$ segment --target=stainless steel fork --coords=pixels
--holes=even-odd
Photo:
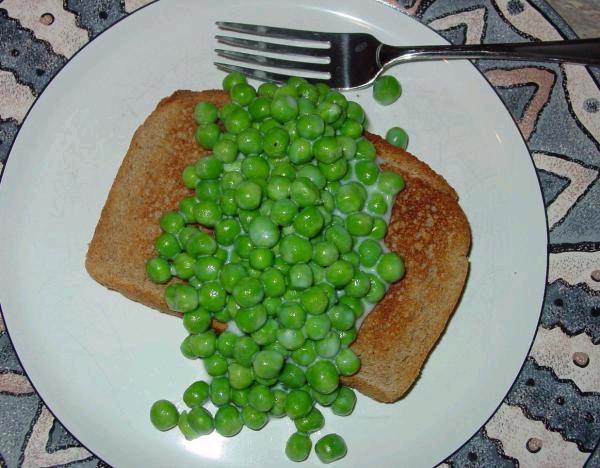
[[[382,43],[370,34],[360,33],[332,33],[228,22],[216,22],[221,30],[242,34],[243,37],[216,35],[217,41],[234,49],[215,49],[220,57],[236,62],[242,62],[253,66],[248,67],[222,62],[214,62],[218,68],[228,72],[237,71],[263,81],[285,82],[290,76],[304,76],[313,80],[326,82],[333,88],[345,90],[369,86],[381,72],[394,65],[411,61],[465,59],[502,59],[570,63],[594,66],[600,66],[600,38],[541,42],[480,44],[469,45],[393,46]],[[277,41],[253,40],[243,35],[259,36]],[[241,52],[239,48],[252,51],[255,53]]]

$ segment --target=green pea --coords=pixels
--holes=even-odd
[[[339,189],[334,196],[335,200],[336,206],[342,213],[353,213],[362,210],[366,199],[366,191],[359,184],[350,182],[346,184],[341,185]]]
[[[292,351],[291,355],[291,359],[296,363],[302,366],[307,366],[313,363],[317,357],[314,342],[311,340],[306,340],[300,347]]]
[[[331,406],[335,400],[339,391],[339,388],[333,392],[326,394],[318,392],[313,389],[310,390],[310,392],[313,397],[318,404],[324,407]]]
[[[362,160],[375,161],[376,157],[376,150],[374,144],[370,141],[363,137],[357,140],[356,147],[356,158]]]
[[[276,201],[282,200],[287,198],[289,194],[292,182],[288,177],[281,175],[273,175],[269,180],[266,187],[266,193],[269,198]]]
[[[281,237],[280,246],[280,251],[281,257],[287,264],[304,263],[308,263],[312,257],[312,246],[309,240],[293,234]]]
[[[226,193],[237,187],[244,179],[243,175],[237,170],[227,170],[223,175],[221,179],[221,186],[222,194]],[[241,164],[240,167],[241,170]]]
[[[216,179],[220,177],[223,171],[223,163],[219,159],[214,156],[205,156],[198,160],[195,166],[196,173],[200,179]]]
[[[159,257],[153,257],[146,262],[146,272],[151,281],[155,283],[163,284],[170,280],[172,276],[169,263],[163,258]]]
[[[197,257],[203,255],[212,255],[216,252],[217,248],[217,244],[214,238],[210,235],[204,232],[200,231],[196,231],[193,235],[191,235],[185,244],[185,250],[192,256]]]
[[[341,158],[331,163],[325,163],[319,162],[318,166],[326,180],[330,182],[333,181],[338,181],[342,179],[348,175],[349,171],[349,164],[345,158]]]
[[[337,138],[334,136],[325,136],[325,135],[315,140],[313,147],[313,152],[316,160],[323,163],[330,164],[336,161],[342,157],[342,148],[339,143]]]
[[[213,330],[209,330],[204,332],[196,334],[191,334],[188,338],[190,349],[195,356],[202,358],[207,358],[211,356],[215,353],[216,347],[216,336]]]
[[[326,337],[330,331],[331,325],[331,321],[326,314],[317,315],[308,317],[305,324],[305,331],[309,339],[317,341],[322,339]]]
[[[239,410],[231,404],[227,404],[218,408],[214,416],[214,420],[215,430],[221,435],[225,437],[231,437],[237,435],[243,427],[243,421]]]
[[[212,355],[203,359],[204,367],[206,371],[210,376],[215,377],[221,376],[226,374],[228,366],[227,359],[216,353]]]
[[[249,226],[249,236],[253,243],[257,247],[270,248],[274,246],[278,243],[280,236],[279,228],[273,220],[268,216],[261,215],[253,219]]]
[[[193,310],[186,312],[183,317],[183,323],[184,327],[189,333],[194,334],[203,332],[207,330],[210,326],[212,318],[210,312],[205,309],[201,307],[198,307]]]
[[[285,416],[286,412],[285,411],[285,401],[287,397],[287,393],[281,389],[276,388],[271,392],[273,392],[274,402],[273,406],[269,412],[270,416],[278,418]]]
[[[327,281],[337,288],[342,288],[346,286],[352,279],[354,275],[355,269],[353,265],[349,262],[345,260],[341,259],[336,261],[332,264],[326,268],[325,274]]]
[[[237,159],[239,150],[237,142],[226,138],[222,138],[214,143],[212,150],[215,157],[224,163],[232,163]]]
[[[236,85],[240,83],[246,83],[247,81],[246,77],[242,74],[237,72],[231,72],[224,77],[222,82],[222,86],[225,91],[229,91]]]
[[[257,95],[260,96],[273,96],[273,95],[279,86],[275,83],[267,82],[260,84],[257,90]]]
[[[371,285],[368,293],[365,297],[366,301],[372,304],[375,304],[381,300],[385,294],[386,288],[383,282],[378,279],[375,275],[369,274]]]
[[[247,83],[236,83],[230,88],[229,93],[232,101],[242,106],[246,106],[250,104],[254,99],[256,95],[256,91],[255,88]]]
[[[299,177],[293,181],[290,187],[290,196],[292,200],[300,206],[304,207],[317,204],[320,197],[320,191],[316,185],[307,177]]]
[[[354,101],[348,101],[347,108],[346,107],[347,113],[347,117],[356,121],[360,123],[360,124],[364,124],[366,119],[366,114],[362,106],[358,103]]]
[[[382,192],[391,196],[394,196],[398,193],[403,189],[405,185],[405,181],[401,175],[391,171],[383,171],[379,176],[377,183],[377,186]]]
[[[323,101],[318,105],[317,110],[318,113],[325,123],[330,124],[338,120],[343,114],[344,109],[338,104],[333,102]]]
[[[277,339],[280,344],[286,349],[292,351],[297,349],[304,344],[306,339],[302,330],[298,329],[281,328],[277,330]]]
[[[213,404],[218,407],[229,403],[231,399],[231,388],[228,377],[221,376],[213,379],[210,385],[210,399]]]
[[[201,436],[193,430],[190,425],[188,419],[188,412],[184,410],[180,413],[177,425],[180,431],[184,436],[186,440],[192,440]]]
[[[197,104],[194,109],[193,114],[195,121],[199,124],[208,123],[212,123],[216,121],[218,117],[218,110],[217,106],[213,103],[209,101],[202,101]]]
[[[210,227],[214,227],[219,220],[221,219],[222,215],[221,209],[219,205],[216,201],[212,200],[202,200],[197,203],[194,209],[194,217],[198,223],[204,226]]]
[[[280,324],[284,327],[288,328],[297,329],[301,328],[304,324],[306,320],[306,311],[299,303],[295,302],[284,302],[280,307],[278,311],[278,317]]]
[[[248,405],[248,401],[249,387],[244,389],[236,389],[232,388],[231,393],[231,403],[239,408],[243,408]]]
[[[248,235],[239,235],[234,242],[234,251],[236,255],[243,259],[248,259],[253,248],[255,248],[252,241]]]
[[[259,90],[258,95],[248,106],[248,110],[254,122],[260,122],[271,116],[270,115],[271,98],[265,95],[261,95]]]
[[[359,371],[360,367],[360,360],[351,348],[342,348],[338,354],[335,358],[336,367],[341,375],[348,376],[353,375]]]
[[[251,334],[253,340],[260,346],[265,346],[275,342],[276,338],[276,334],[279,327],[278,322],[272,318],[268,318],[264,325],[259,329],[255,331]],[[265,306],[268,314],[270,315],[267,307]]]
[[[298,212],[299,207],[295,202],[289,199],[285,198],[283,199],[279,199],[274,202],[271,208],[271,219],[280,226],[290,226],[294,221]]]
[[[302,292],[300,299],[301,303],[305,310],[309,311],[313,315],[318,315],[324,313],[328,306],[329,301],[326,293],[323,288],[318,286],[314,286],[309,288]]]
[[[260,185],[252,181],[242,181],[235,189],[235,200],[240,209],[247,210],[253,210],[259,207],[262,197],[262,189]]]
[[[337,434],[333,433],[324,436],[315,443],[315,452],[322,463],[331,463],[345,457],[347,453],[347,446],[343,438]]]
[[[183,400],[186,405],[191,408],[199,407],[205,404],[208,400],[210,391],[210,387],[208,383],[204,380],[200,380],[194,382],[187,387],[183,394]]]
[[[321,411],[317,408],[313,407],[309,413],[305,416],[294,420],[294,424],[297,430],[303,433],[308,434],[318,431],[324,427],[325,419]]]
[[[300,389],[291,389],[286,397],[285,408],[287,414],[292,420],[303,417],[309,414],[314,404],[314,400],[308,392]]]
[[[213,256],[202,256],[197,258],[197,259],[193,265],[193,272],[196,278],[202,282],[210,281],[218,279],[221,267],[223,262],[217,258]]]
[[[346,219],[345,226],[347,230],[351,235],[356,236],[366,236],[370,234],[373,228],[374,220],[372,216],[367,213],[363,212],[356,212],[348,215]]]
[[[291,96],[283,94],[274,96],[270,106],[271,116],[277,121],[281,123],[294,119],[295,119],[299,112],[297,100]]]
[[[342,124],[339,131],[341,135],[348,136],[352,138],[359,138],[363,133],[364,129],[361,123],[353,119],[349,119],[347,118]]]
[[[274,176],[283,176],[288,178],[293,181],[296,177],[297,169],[295,165],[288,161],[284,159],[277,160],[271,161],[272,166],[271,175]]]
[[[206,123],[198,126],[195,133],[195,139],[198,145],[205,149],[212,149],[221,136],[221,128],[215,123]]]
[[[288,157],[290,161],[294,164],[298,165],[306,163],[311,161],[313,157],[312,144],[310,140],[300,137],[299,137],[290,142],[288,149]]]
[[[260,350],[259,345],[249,336],[244,335],[244,336],[239,337],[236,341],[233,353],[233,357],[239,364],[244,366],[249,367],[253,366],[253,361],[255,356]]]
[[[264,297],[264,290],[262,284],[258,279],[250,277],[241,277],[233,287],[232,295],[238,304],[242,307],[251,307],[261,302]]]
[[[233,244],[241,231],[241,227],[238,221],[229,217],[228,219],[222,219],[217,222],[214,227],[214,237],[217,243],[223,246],[229,246]]]
[[[373,227],[371,231],[370,235],[373,239],[382,240],[386,236],[388,227],[386,222],[382,218],[376,217],[373,221]]]
[[[195,166],[194,164],[190,164],[183,169],[182,176],[182,181],[186,188],[190,189],[194,189],[199,179],[196,173]]]
[[[208,410],[201,406],[198,406],[191,409],[187,414],[187,423],[194,433],[196,437],[209,434],[214,431],[214,420],[211,414]]]
[[[287,287],[285,277],[282,272],[275,268],[267,268],[261,275],[260,280],[263,285],[265,296],[272,298],[282,296],[285,292]]]
[[[299,388],[305,385],[306,379],[304,372],[301,367],[291,362],[287,362],[284,366],[279,377],[279,382],[289,389],[294,388]]]
[[[393,252],[389,252],[382,255],[377,266],[377,272],[382,279],[387,282],[390,283],[397,281],[403,277],[405,272],[404,263],[400,256]]]
[[[247,272],[243,265],[236,263],[228,263],[222,266],[219,276],[219,280],[225,291],[231,294],[234,287],[240,279],[247,276]]]
[[[198,203],[198,201],[203,200],[218,201],[221,196],[221,184],[219,180],[215,179],[202,179],[197,183],[195,190],[195,198],[194,209]]]
[[[249,405],[242,408],[241,414],[244,425],[250,429],[257,431],[265,427],[269,420],[269,417],[268,413],[259,411]]]
[[[255,384],[250,388],[248,396],[248,404],[253,408],[258,411],[267,413],[266,412],[270,411],[274,404],[275,398],[271,389],[265,385],[261,384]]]
[[[326,333],[324,337],[316,341],[315,342],[315,350],[319,356],[326,358],[334,358],[340,350],[341,346],[341,341],[339,336],[337,332],[331,330]]]
[[[315,389],[318,392],[327,394],[337,390],[339,383],[339,374],[334,364],[328,360],[324,359],[316,362],[309,367],[306,372],[306,379],[311,388]]]
[[[385,137],[386,141],[395,146],[403,149],[407,148],[409,141],[409,137],[406,131],[400,127],[396,126],[390,128],[386,133]]]
[[[174,283],[168,285],[165,290],[165,300],[169,308],[174,311],[185,313],[193,310],[197,308],[199,304],[199,299],[198,292],[191,286],[187,284],[178,284]]]
[[[328,310],[327,315],[331,321],[331,325],[336,329],[341,331],[350,329],[350,328],[354,327],[355,321],[355,315],[353,310],[349,307],[345,305],[338,303],[332,307]]]
[[[249,113],[245,108],[237,107],[230,112],[223,120],[224,127],[227,132],[236,135],[247,129],[251,127],[252,123],[251,117]]]
[[[292,461],[297,462],[301,462],[307,459],[310,454],[312,447],[312,443],[309,436],[305,433],[301,432],[294,432],[288,439],[286,443],[285,450],[286,456]]]
[[[219,281],[209,281],[201,285],[198,291],[198,303],[210,312],[217,312],[225,307],[226,299],[226,292],[222,285]]]
[[[183,217],[180,213],[172,211],[164,214],[160,217],[159,224],[162,230],[166,233],[174,234],[181,230],[185,226],[185,221]]]
[[[368,275],[361,271],[356,271],[354,276],[349,283],[345,286],[344,291],[349,297],[360,298],[364,297],[368,292],[371,286],[370,279]]]
[[[252,364],[255,376],[265,379],[270,379],[278,376],[284,364],[284,358],[282,354],[276,351],[268,350],[264,350],[257,352]]]
[[[375,101],[380,104],[386,106],[395,102],[402,95],[402,89],[398,80],[393,75],[379,75],[373,83],[372,94]]]
[[[340,253],[343,254],[348,252],[352,250],[354,242],[352,235],[348,232],[344,226],[333,225],[325,230],[325,240],[332,242]]]
[[[264,136],[263,147],[265,154],[272,158],[279,158],[285,155],[290,141],[290,135],[284,128],[274,127],[267,132]]]
[[[248,127],[237,134],[237,139],[236,139],[238,151],[247,155],[257,155],[261,153],[263,148],[263,143],[262,136],[261,132],[257,129],[253,127]]]
[[[338,303],[346,305],[354,311],[356,319],[357,318],[361,317],[364,312],[365,308],[363,302],[360,298],[348,295],[349,294],[344,294],[339,298]],[[369,280],[370,282],[370,277]]]
[[[249,263],[251,267],[261,271],[265,270],[273,265],[274,261],[274,254],[272,250],[268,248],[255,248],[250,252],[249,259]]]
[[[250,334],[261,328],[267,320],[268,314],[263,304],[257,304],[250,307],[243,307],[238,310],[235,318],[235,322],[237,326],[242,332]]]
[[[176,407],[172,402],[163,399],[157,401],[151,406],[150,413],[150,421],[159,431],[166,431],[174,428],[177,424],[179,417],[179,412]]]

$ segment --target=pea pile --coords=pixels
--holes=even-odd
[[[362,136],[366,117],[361,106],[323,84],[311,84],[297,77],[282,85],[265,83],[255,88],[240,74],[230,74],[223,79],[223,88],[229,92],[230,102],[219,109],[211,102],[199,102],[194,111],[197,144],[212,152],[183,170],[182,183],[190,189],[190,196],[181,200],[178,210],[166,213],[159,219],[162,232],[154,244],[158,255],[148,260],[145,271],[155,283],[169,282],[164,294],[170,309],[183,313],[183,324],[188,334],[179,347],[186,358],[202,360],[208,379],[193,382],[183,393],[183,411],[167,400],[159,400],[150,409],[151,422],[161,431],[177,427],[188,440],[215,431],[226,437],[235,436],[244,427],[258,431],[273,418],[290,417],[297,429],[289,438],[284,451],[290,460],[304,461],[313,449],[311,435],[324,427],[326,406],[336,415],[350,415],[356,403],[355,391],[340,384],[340,377],[353,375],[360,370],[360,361],[351,348],[362,316],[383,297],[389,285],[404,275],[403,258],[388,250],[383,242],[394,198],[405,184],[400,175],[379,169],[374,145]],[[317,455],[324,464],[344,457],[348,449],[339,434],[326,434],[313,445]],[[227,330],[218,334],[211,326],[214,320],[227,324]]]

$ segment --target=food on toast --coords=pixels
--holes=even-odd
[[[404,396],[416,381],[427,358],[442,334],[460,298],[468,273],[468,255],[470,247],[470,227],[453,188],[427,165],[409,153],[388,143],[380,137],[367,133],[367,137],[374,143],[384,168],[399,172],[405,178],[406,186],[397,197],[385,241],[391,249],[402,253],[408,273],[403,280],[389,289],[385,297],[366,317],[352,346],[361,359],[361,369],[355,376],[344,378],[343,382],[378,401],[393,402]],[[168,307],[164,297],[165,285],[153,283],[146,275],[145,264],[155,253],[154,241],[162,233],[158,221],[164,212],[176,210],[181,199],[189,195],[189,190],[181,183],[181,174],[186,167],[208,153],[195,142],[196,123],[191,117],[198,102],[208,100],[220,107],[229,101],[228,93],[220,90],[203,91],[178,91],[161,101],[136,132],[111,188],[88,250],[85,266],[90,275],[101,284],[133,300],[165,313],[182,316]]]
[[[161,102],[136,132],[114,182],[91,241],[86,259],[86,270],[100,283],[154,309],[181,317],[189,335],[180,346],[184,356],[202,359],[211,381],[211,399],[218,408],[209,425],[203,403],[184,401],[192,409],[180,412],[166,400],[159,400],[150,411],[155,426],[163,431],[177,425],[188,439],[214,429],[227,437],[239,432],[243,424],[262,427],[270,416],[288,415],[298,425],[316,411],[315,401],[341,415],[351,414],[356,398],[349,386],[381,402],[395,402],[411,389],[456,307],[467,277],[470,230],[454,189],[431,168],[406,151],[363,129],[364,111],[337,92],[296,80],[281,88],[265,85],[258,93],[241,78],[228,75],[228,91],[178,91]],[[233,390],[248,391],[249,402],[232,404]],[[291,437],[286,452],[291,459],[303,458],[292,446],[298,438]],[[226,384],[230,391],[221,393],[212,387]],[[264,407],[265,391],[273,405]],[[257,401],[249,395],[261,391]],[[283,393],[278,407],[276,393]]]

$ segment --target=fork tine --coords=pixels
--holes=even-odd
[[[227,73],[236,72],[240,73],[260,81],[283,83],[287,82],[292,75],[293,74],[278,73],[262,70],[253,69],[236,65],[214,62],[214,65],[219,69]],[[310,80],[314,80],[314,78],[307,78]],[[323,79],[318,81],[324,81]]]
[[[226,45],[248,49],[251,49],[257,51],[284,54],[322,58],[328,58],[327,48],[302,47],[291,45],[266,42],[262,41],[258,41],[227,36],[217,35],[215,37],[219,43]]]
[[[219,56],[224,58],[260,66],[308,71],[313,72],[328,73],[329,63],[303,62],[283,59],[227,50],[219,49],[215,49],[215,51]]]
[[[241,23],[217,21],[216,23],[219,28],[224,30],[254,35],[285,39],[299,39],[317,41],[329,41],[330,34],[320,32],[274,27]]]

